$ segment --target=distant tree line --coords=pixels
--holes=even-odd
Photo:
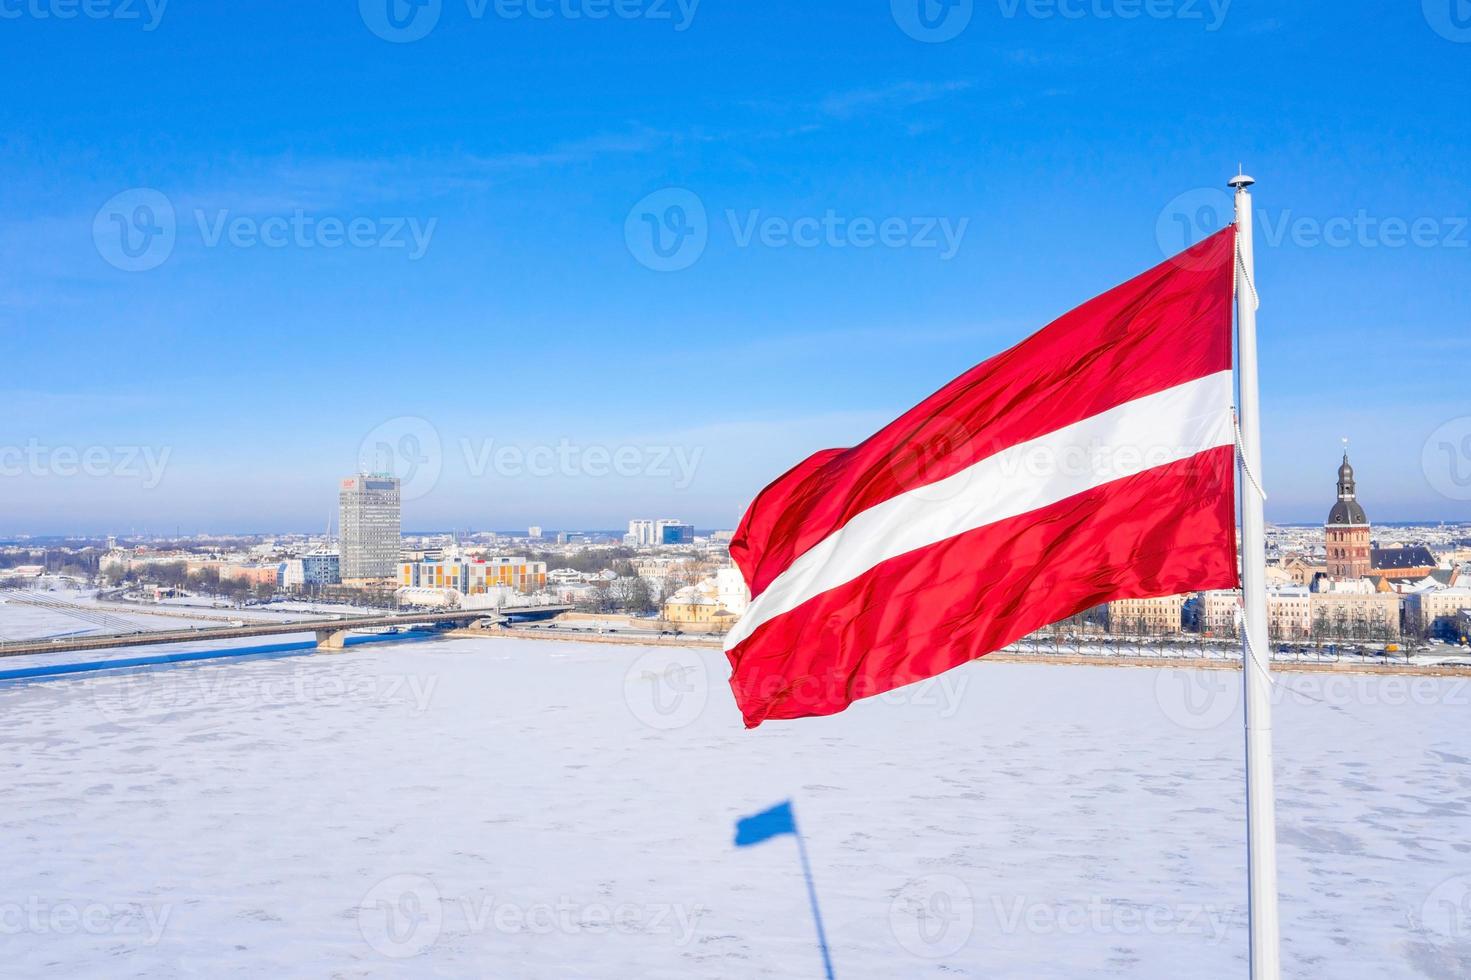
[[[227,577],[222,579],[217,568],[208,566],[190,572],[185,561],[171,561],[130,568],[117,564],[108,565],[101,579],[109,586],[147,585],[184,590],[221,597],[236,602],[252,598],[263,600],[273,597],[277,591],[274,583],[252,583],[242,578]]]
[[[549,570],[557,568],[568,568],[587,574],[615,568],[620,565],[631,568],[629,562],[637,554],[634,550],[624,547],[616,547],[610,549],[584,550],[569,554],[539,551],[533,551],[526,554],[527,560],[545,562]]]
[[[594,583],[592,589],[575,603],[577,609],[584,612],[603,613],[619,612],[634,615],[647,615],[657,611],[659,607],[653,591],[646,580],[636,575],[623,575],[613,580]]]
[[[89,582],[97,576],[102,553],[100,549],[87,548],[79,550],[47,549],[11,552],[0,554],[0,570],[29,565],[42,565],[47,574],[69,576]]]

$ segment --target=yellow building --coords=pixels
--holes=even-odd
[[[663,620],[681,629],[725,633],[738,618],[715,594],[698,586],[691,586],[679,590],[664,603],[662,613]]]
[[[1405,626],[1412,636],[1457,639],[1461,636],[1458,618],[1464,611],[1471,610],[1471,586],[1434,589],[1405,596]]]
[[[499,556],[471,560],[401,563],[398,583],[401,587],[455,589],[466,595],[484,594],[494,587],[506,587],[529,593],[544,590],[547,580],[547,568],[545,562],[534,562],[522,557]]]
[[[1397,594],[1373,591],[1361,593],[1335,592],[1312,593],[1311,610],[1314,635],[1321,638],[1384,640],[1399,639],[1401,599]]]
[[[1108,623],[1110,632],[1120,634],[1159,635],[1180,633],[1182,629],[1182,612],[1186,597],[1182,595],[1117,600],[1107,604]]]
[[[1270,638],[1288,640],[1309,638],[1312,632],[1313,617],[1312,612],[1312,594],[1306,586],[1295,585],[1269,590],[1267,598],[1268,628]]]
[[[1218,589],[1200,593],[1200,627],[1206,635],[1216,637],[1235,637],[1239,635],[1242,618],[1241,594],[1239,590]]]

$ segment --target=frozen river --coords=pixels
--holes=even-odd
[[[1232,673],[981,662],[835,717],[741,729],[719,652],[509,639],[383,643],[329,655],[289,649],[258,659],[0,684],[0,846],[7,859],[0,909],[0,971],[20,976],[213,976],[820,977],[821,962],[794,842],[788,836],[737,851],[732,845],[733,821],[790,797],[805,835],[838,978],[1244,977],[1246,941],[1240,720]],[[1297,978],[1468,977],[1471,969],[1471,692],[1461,679],[1282,676],[1276,727],[1285,975]]]

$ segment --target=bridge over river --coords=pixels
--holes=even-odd
[[[342,617],[274,622],[250,622],[239,625],[78,635],[54,638],[25,639],[0,642],[0,657],[196,642],[315,633],[319,646],[325,649],[341,649],[346,636],[353,632],[419,625],[468,625],[482,619],[502,623],[513,620],[546,620],[571,610],[566,604],[475,610],[456,610]]]

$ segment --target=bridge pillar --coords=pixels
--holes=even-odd
[[[348,634],[349,630],[318,630],[315,632],[317,643],[317,649],[322,650],[343,650],[345,646],[344,641]]]

